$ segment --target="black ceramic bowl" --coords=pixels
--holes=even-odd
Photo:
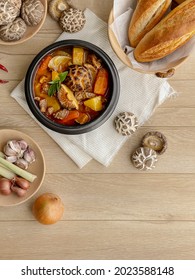
[[[80,134],[88,132],[93,130],[97,128],[103,124],[110,117],[114,110],[117,104],[119,97],[120,87],[119,76],[116,68],[113,62],[107,54],[101,49],[93,44],[85,41],[79,40],[63,40],[52,44],[42,50],[34,59],[30,65],[27,72],[25,80],[25,94],[28,105],[31,111],[38,121],[45,126],[53,131],[58,132],[64,134]],[[34,99],[34,81],[36,72],[39,66],[42,59],[47,55],[62,47],[71,47],[73,46],[79,46],[85,48],[94,53],[100,58],[107,69],[109,73],[109,88],[110,92],[106,107],[104,111],[95,119],[85,124],[80,124],[72,126],[57,123],[48,118],[41,112]]]

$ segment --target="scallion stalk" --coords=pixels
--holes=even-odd
[[[0,156],[0,164],[1,164],[5,167],[6,167],[13,172],[23,178],[29,181],[29,182],[33,182],[37,176],[29,172],[24,170],[10,162],[6,160]]]
[[[0,150],[0,157],[4,158],[5,157],[4,152],[3,154]]]
[[[14,173],[1,165],[0,166],[0,174],[1,176],[10,180],[14,178],[16,176],[15,173]]]

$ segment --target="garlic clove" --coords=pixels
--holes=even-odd
[[[17,152],[12,149],[9,145],[8,143],[4,146],[3,150],[6,156],[16,156],[17,154]]]
[[[22,140],[17,141],[20,146],[21,150],[25,151],[27,149],[28,145],[26,141],[22,139]]]
[[[15,163],[17,160],[17,156],[13,156],[15,155],[11,156],[5,156],[5,159],[10,162],[13,163]]]
[[[18,140],[17,143],[19,144],[20,148],[21,149],[19,154],[18,155],[19,157],[23,157],[23,155],[28,146],[27,142],[26,141],[22,139],[23,140]]]
[[[17,161],[15,162],[15,166],[16,165],[21,168],[25,170],[28,169],[29,164],[28,163],[25,159],[21,158],[17,159]]]
[[[17,140],[11,140],[7,142],[7,143],[13,151],[14,151],[18,154],[20,154],[21,150],[21,148]]]
[[[24,153],[23,158],[30,164],[35,161],[36,158],[35,153],[29,146]]]

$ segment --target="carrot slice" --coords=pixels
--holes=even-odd
[[[41,62],[40,67],[39,65],[38,72],[39,74],[44,72],[46,69],[47,71],[47,69],[49,62],[52,58],[52,56],[51,55],[47,55]]]
[[[58,121],[59,123],[63,124],[67,124],[69,121],[77,119],[79,116],[79,111],[75,110],[71,110],[73,111],[69,111],[68,115],[63,119]]]
[[[98,71],[98,72],[95,83],[94,88],[94,92],[95,94],[104,95],[106,93],[108,86],[108,73],[106,69],[102,68]]]

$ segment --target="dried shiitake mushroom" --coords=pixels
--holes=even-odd
[[[65,10],[69,9],[71,7],[67,4],[66,0],[51,0],[49,3],[48,9],[49,13],[54,20],[58,21],[60,17],[62,12]]]
[[[169,78],[173,76],[175,72],[175,70],[176,69],[172,68],[170,69],[165,72],[157,72],[156,75],[157,77],[162,78]]]
[[[8,0],[10,1],[5,0],[1,0],[0,3],[0,25],[6,25],[11,22],[13,22],[15,18],[19,15],[20,11],[21,4],[21,0]]]
[[[15,6],[18,10],[17,14],[17,18],[20,14],[20,12],[22,4],[22,0],[13,0]]]
[[[134,152],[131,157],[131,160],[133,164],[136,168],[140,170],[145,171],[151,170],[155,168],[155,164],[157,161],[157,154],[154,150],[147,147],[138,147]]]
[[[22,4],[21,12],[21,16],[27,25],[32,26],[34,26],[40,23],[44,15],[44,7],[40,0],[25,0]]]
[[[151,131],[153,132],[148,132],[147,135],[146,133],[142,139],[142,143],[140,144],[144,147],[147,147],[152,149],[158,153],[160,155],[164,153],[166,151],[167,147],[167,140],[165,136],[160,132],[156,131]]]
[[[24,21],[19,17],[12,22],[6,25],[1,26],[0,29],[0,38],[5,41],[16,41],[20,39],[24,34],[26,30],[26,25]]]
[[[67,10],[64,10],[61,14],[59,22],[60,26],[64,32],[74,33],[79,31],[83,28],[86,21],[86,19],[84,14],[82,10],[74,8],[71,8]]]
[[[115,127],[115,128],[119,134],[124,135],[122,136],[127,136],[131,135],[137,130],[138,126],[138,122],[137,118],[133,113],[127,112],[123,112],[116,116],[116,117],[114,121]]]

